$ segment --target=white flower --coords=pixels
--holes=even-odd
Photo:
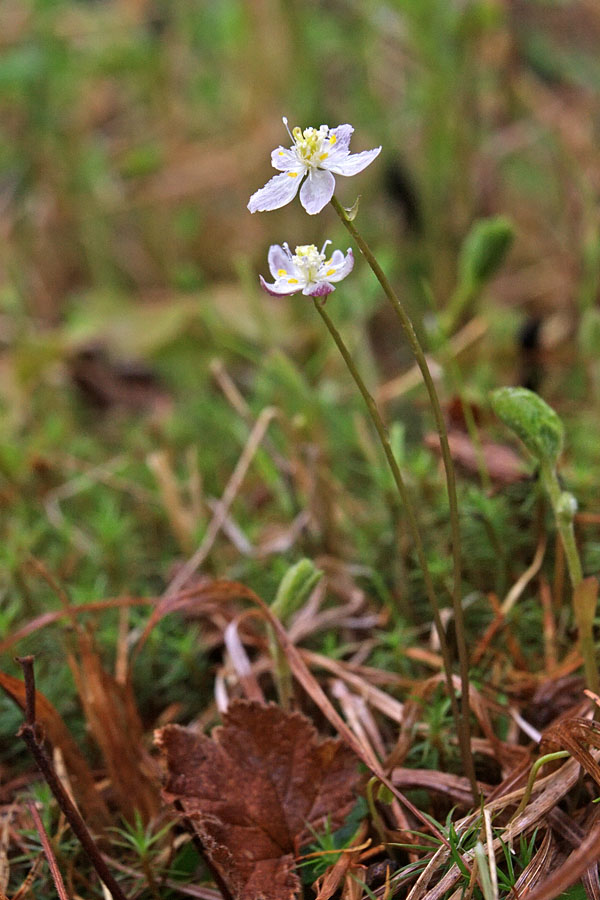
[[[330,258],[326,259],[325,250],[330,241],[326,241],[320,253],[315,245],[307,245],[297,246],[293,255],[287,244],[270,246],[268,260],[271,273],[275,280],[273,284],[268,284],[261,275],[260,282],[265,291],[274,296],[289,295],[302,291],[304,295],[315,297],[325,297],[335,289],[332,282],[338,282],[347,276],[353,268],[354,258],[350,248],[345,257],[341,250],[334,251]]]
[[[265,186],[252,195],[248,204],[250,212],[274,210],[285,205],[293,199],[300,188],[300,200],[305,210],[310,214],[318,214],[331,199],[335,186],[334,174],[349,176],[359,173],[375,159],[382,147],[352,155],[349,150],[350,139],[354,129],[348,123],[332,129],[322,124],[319,129],[311,127],[304,130],[297,126],[289,133],[294,145],[289,150],[281,146],[272,151],[272,166],[284,174],[274,176]],[[287,129],[287,118],[282,119]]]

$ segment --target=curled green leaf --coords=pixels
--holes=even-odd
[[[490,398],[492,407],[497,416],[510,428],[515,432],[535,458],[554,467],[562,451],[564,438],[564,427],[557,413],[535,393],[523,387],[505,387],[493,391]]]

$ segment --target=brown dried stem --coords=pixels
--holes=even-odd
[[[42,844],[43,850],[47,860],[60,900],[69,900],[61,873],[58,866],[51,844],[38,811],[34,803],[30,801],[27,805],[32,816]]]
[[[31,656],[16,659],[23,668],[26,690],[26,720],[17,733],[24,741],[57,802],[59,807],[82,846],[99,877],[111,893],[114,900],[127,900],[119,885],[106,864],[83,819],[70,798],[57,775],[40,739],[40,730],[35,720],[35,680],[33,663],[35,659]]]

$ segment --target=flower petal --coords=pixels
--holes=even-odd
[[[329,135],[335,136],[335,140],[333,147],[335,152],[342,151],[348,151],[351,137],[354,129],[350,124],[345,124],[329,130]]]
[[[301,180],[301,171],[294,178],[291,172],[275,176],[269,180],[265,186],[252,195],[247,207],[251,213],[258,211],[268,211],[280,208],[292,200],[298,191]]]
[[[298,155],[294,148],[290,149],[279,146],[272,151],[271,156],[272,166],[276,169],[284,172],[297,169],[301,162],[298,157]],[[298,171],[305,171],[306,167],[305,165]]]
[[[285,296],[292,295],[302,289],[302,285],[298,284],[291,286],[287,283],[280,281],[274,284],[268,284],[261,274],[259,278],[261,286],[267,293],[273,296]]]
[[[343,279],[352,271],[354,264],[354,257],[351,249],[349,249],[345,258],[341,251],[337,251],[332,255],[331,264],[323,273],[319,272],[319,277],[326,277],[328,282],[337,282]],[[334,272],[330,271],[335,268]]]
[[[304,295],[315,297],[324,297],[335,290],[333,286],[327,282],[323,281],[309,284],[303,291]]]
[[[290,273],[293,265],[291,254],[289,248],[278,245],[272,245],[269,250],[268,257],[268,263],[271,274],[276,281],[279,277],[279,271],[283,269]]]
[[[333,194],[335,186],[335,180],[331,172],[319,169],[311,169],[308,174],[307,178],[304,182],[300,191],[300,200],[306,212],[312,215],[319,213],[330,200]]]
[[[330,171],[340,175],[349,176],[354,175],[360,172],[370,164],[380,153],[381,146],[372,150],[366,151],[356,154],[350,154],[345,159],[337,161],[326,160],[324,164]]]

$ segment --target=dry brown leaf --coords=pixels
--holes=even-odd
[[[294,871],[294,857],[303,841],[310,839],[309,825],[313,828],[322,827],[328,816],[333,829],[341,824],[352,805],[354,788],[357,782],[357,759],[350,749],[338,739],[319,740],[316,731],[308,719],[298,713],[288,713],[276,706],[236,700],[224,716],[222,726],[215,729],[211,738],[173,724],[156,732],[156,740],[162,751],[167,773],[165,796],[171,801],[177,801],[196,830],[211,864],[218,872],[236,900],[291,900],[299,894],[300,882]]]

